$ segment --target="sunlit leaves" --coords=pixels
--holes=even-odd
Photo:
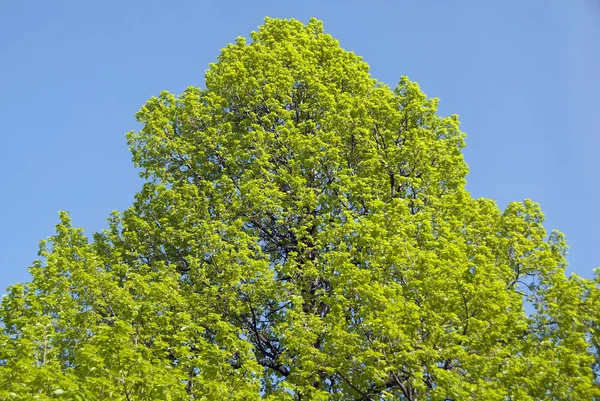
[[[0,343],[0,399],[178,400],[185,399],[279,400],[569,400],[598,398],[599,283],[564,276],[566,245],[561,233],[545,233],[541,208],[530,200],[512,203],[502,212],[491,199],[473,199],[465,189],[467,168],[462,155],[464,139],[456,116],[437,116],[437,100],[424,95],[417,84],[403,76],[393,89],[370,78],[368,65],[324,32],[321,22],[269,19],[256,32],[227,46],[206,74],[206,88],[191,87],[178,96],[165,91],[148,101],[136,115],[143,128],[127,135],[136,166],[147,181],[128,210],[110,216],[108,228],[89,240],[63,213],[55,234],[42,244],[39,261],[31,268],[32,282],[13,286],[2,301]]]

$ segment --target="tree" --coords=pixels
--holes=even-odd
[[[165,91],[145,104],[136,116],[144,128],[127,134],[134,161],[147,181],[128,210],[111,215],[108,228],[89,239],[62,212],[55,236],[41,242],[40,259],[31,266],[31,282],[12,286],[2,301],[0,344],[0,399],[160,400],[213,399],[250,400],[586,400],[600,397],[597,374],[599,283],[564,274],[566,243],[558,231],[547,235],[540,206],[529,200],[511,204],[502,212],[491,199],[473,199],[465,188],[464,135],[459,129],[457,116],[436,116],[437,99],[425,97],[417,85],[403,76],[395,90],[373,79],[361,58],[342,49],[314,18],[306,26],[295,20],[267,19],[247,44],[244,37],[227,46],[206,73],[206,89],[190,87],[179,97]]]

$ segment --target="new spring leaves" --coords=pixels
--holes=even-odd
[[[539,206],[529,200],[511,204],[502,212],[490,199],[473,199],[465,189],[466,166],[461,150],[465,143],[456,116],[436,116],[436,99],[427,98],[415,83],[403,77],[394,90],[370,77],[368,65],[323,31],[321,22],[267,19],[248,43],[242,38],[225,48],[206,74],[206,89],[191,87],[179,96],[164,92],[148,101],[136,115],[144,129],[127,134],[134,161],[147,181],[128,210],[111,215],[107,229],[88,240],[63,212],[55,235],[41,245],[40,260],[31,267],[32,281],[11,287],[0,312],[0,399],[160,400],[215,399],[247,400],[584,400],[600,397],[597,377],[600,306],[598,283],[564,275],[566,242],[558,231],[547,235]]]

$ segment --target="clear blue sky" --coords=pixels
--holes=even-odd
[[[102,229],[111,210],[124,210],[142,184],[131,163],[124,132],[139,128],[133,115],[147,99],[165,89],[179,94],[187,85],[204,86],[203,72],[226,44],[258,27],[266,16],[293,17],[306,22],[312,15],[325,21],[325,30],[340,40],[343,47],[365,57],[375,78],[394,86],[402,74],[419,82],[427,95],[439,97],[441,114],[459,113],[467,138],[466,159],[470,167],[468,188],[475,197],[494,197],[502,208],[510,201],[529,197],[540,203],[547,216],[547,229],[557,228],[568,235],[570,270],[588,278],[600,263],[600,45],[600,0],[425,1],[157,1],[20,1],[3,1],[0,6],[0,61],[1,173],[0,294],[10,284],[28,279],[27,268],[36,257],[38,241],[54,233],[58,210],[69,210],[75,225],[85,227],[88,233]]]

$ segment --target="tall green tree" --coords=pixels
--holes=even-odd
[[[373,79],[363,59],[345,50],[313,19],[306,26],[295,20],[267,19],[258,31],[227,46],[206,73],[206,89],[190,87],[179,96],[164,92],[148,101],[136,115],[144,128],[127,136],[134,160],[146,182],[130,208],[109,218],[109,227],[89,240],[62,212],[56,234],[41,244],[40,258],[31,268],[32,281],[12,286],[2,301],[0,343],[0,398],[19,400],[259,400],[591,400],[600,397],[597,375],[600,310],[600,283],[564,275],[566,244],[560,232],[545,233],[540,206],[529,200],[512,203],[502,212],[491,199],[473,199],[465,188],[464,138],[456,115],[441,117],[436,114],[437,99],[424,96],[417,84],[403,77],[394,89]]]

